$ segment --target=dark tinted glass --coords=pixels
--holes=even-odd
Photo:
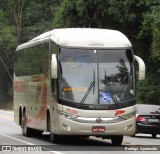
[[[133,60],[132,51],[130,50],[98,50],[100,54],[101,53],[106,53],[106,55],[104,56],[99,57],[99,61],[102,63],[111,62],[119,62],[121,59],[125,62],[132,62]]]
[[[43,74],[48,71],[49,65],[49,48],[48,43],[45,43],[43,44],[31,47],[18,51],[17,52],[15,66],[15,72],[16,76],[27,76],[39,74]]]

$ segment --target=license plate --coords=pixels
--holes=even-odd
[[[92,132],[105,132],[105,126],[93,126],[92,128]]]
[[[148,122],[160,122],[160,120],[158,119],[148,119]]]

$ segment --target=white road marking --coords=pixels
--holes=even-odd
[[[8,112],[4,111],[0,110],[2,113],[0,113],[0,118],[3,119],[7,120],[14,121],[13,118],[14,118],[12,113],[10,112],[7,113],[10,113],[10,115],[7,114],[6,116],[6,113]],[[11,138],[9,139],[15,140],[19,142],[24,143],[28,145],[35,145],[36,147],[36,145],[30,142],[29,142],[19,139],[6,135],[2,133],[0,133],[0,135],[5,136],[3,137]],[[51,153],[60,154],[64,154],[64,153],[56,151],[49,151],[50,149],[47,148],[43,148],[47,150]]]
[[[54,151],[50,151],[50,153],[60,154],[64,154],[62,152]]]
[[[1,133],[0,134],[1,135],[8,138],[21,142],[29,145],[35,145],[36,147],[36,145],[30,142],[24,141],[20,139],[15,138]],[[56,151],[48,151],[51,153],[60,154],[64,154],[64,153]],[[43,149],[50,150],[46,148],[45,148]]]
[[[4,136],[11,139],[24,143],[30,145],[35,145],[35,144],[21,140],[7,135],[0,133],[0,135]]]

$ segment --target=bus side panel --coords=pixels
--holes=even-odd
[[[22,108],[22,110],[23,116],[25,112],[25,114],[27,119],[26,123],[27,127],[43,130],[46,130],[46,118],[47,104],[49,104],[48,100],[49,101],[48,97],[50,96],[50,77],[49,68],[50,70],[49,64],[50,66],[49,57],[49,43],[47,42],[41,42],[41,44],[36,44],[33,46],[29,46],[21,50],[16,51],[15,69],[15,73],[18,77],[14,77],[14,91],[15,113],[15,121],[18,125],[18,118],[21,113],[18,108]]]
[[[22,115],[21,116],[25,113],[27,117],[27,125],[28,127],[37,129],[42,130],[46,130],[46,116],[47,106],[49,106],[50,90],[50,81],[43,75],[34,75],[36,76],[20,77],[15,77],[14,82],[14,120],[16,124],[20,125],[20,115],[22,111]],[[48,107],[51,108],[53,107]]]
[[[36,76],[31,76],[31,78],[28,85],[28,105],[29,103],[28,112],[28,125],[29,127],[41,130],[46,130],[46,123],[47,107],[49,103],[50,86],[49,81],[46,77],[45,75],[34,75]]]
[[[26,109],[27,108],[28,96],[28,79],[25,77],[18,77],[14,76],[14,83],[13,87],[14,95],[14,120],[16,124],[20,125],[21,123],[21,119],[23,115],[23,113]]]

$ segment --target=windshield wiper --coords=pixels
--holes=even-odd
[[[95,86],[95,71],[93,69],[93,83],[94,81],[93,90],[93,94],[94,96]]]
[[[90,85],[88,89],[80,103],[81,104],[83,104],[88,96],[90,92],[92,89],[93,87],[93,94],[94,96],[95,86],[95,71],[93,71],[93,80]]]
[[[111,96],[112,98],[112,99],[116,105],[119,105],[119,103],[117,99],[115,94]]]

